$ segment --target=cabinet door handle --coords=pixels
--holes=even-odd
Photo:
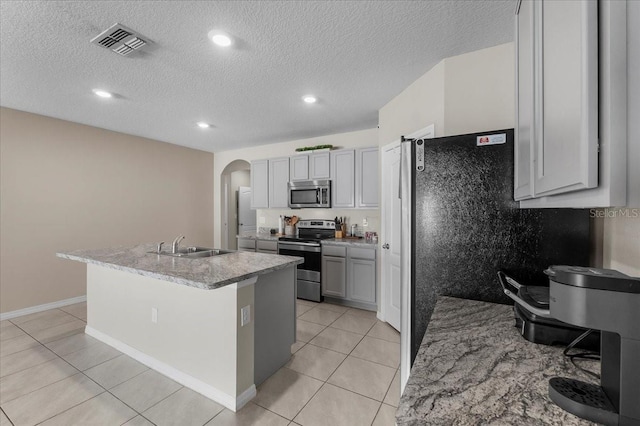
[[[384,243],[386,244],[383,244],[382,248],[385,249],[389,249],[390,247],[388,243]]]

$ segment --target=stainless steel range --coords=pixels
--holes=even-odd
[[[335,222],[332,220],[303,220],[297,223],[297,237],[280,237],[278,243],[278,253],[284,255],[296,256],[304,258],[304,263],[297,265],[297,297],[318,302],[322,301],[321,286],[321,245],[320,241],[323,239],[334,238],[335,234]]]

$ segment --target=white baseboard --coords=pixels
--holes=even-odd
[[[87,298],[86,295],[73,298],[58,301],[22,309],[8,312],[0,314],[0,320],[5,320],[14,318],[30,314],[44,311],[83,302],[86,302]]]
[[[246,390],[236,397],[230,395],[208,384],[142,352],[89,326],[86,326],[85,333],[114,348],[158,372],[193,390],[214,401],[235,412],[241,408],[256,395],[256,390],[255,385],[252,385]]]

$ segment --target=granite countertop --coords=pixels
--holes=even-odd
[[[351,247],[359,247],[364,248],[377,249],[378,243],[374,243],[363,238],[361,239],[328,239],[322,240],[322,245],[344,246]]]
[[[298,257],[246,252],[241,251],[204,258],[184,258],[148,253],[156,250],[156,244],[151,243],[138,245],[133,247],[123,247],[87,250],[79,250],[63,253],[57,253],[58,257],[102,266],[192,287],[208,290],[219,288],[255,276],[303,263],[303,259]]]
[[[280,236],[284,236],[281,234],[272,234],[263,232],[251,231],[247,231],[237,235],[237,238],[242,238],[258,240],[262,240],[277,241]]]
[[[517,425],[594,425],[559,408],[548,398],[548,380],[555,376],[568,377],[595,383],[594,379],[578,369],[562,354],[562,348],[535,344],[526,341],[513,326],[514,318],[511,306],[446,297],[440,297],[438,301],[411,371],[410,377],[396,413],[397,425],[455,424],[460,425],[494,424]],[[599,362],[576,361],[592,371],[599,372]]]

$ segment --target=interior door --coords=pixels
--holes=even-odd
[[[401,276],[402,268],[401,248],[402,244],[400,181],[401,148],[399,140],[382,148],[381,195],[382,199],[381,210],[382,215],[381,242],[382,247],[381,254],[381,303],[383,319],[396,329],[401,332],[403,284]],[[406,136],[409,138],[433,138],[435,134],[435,128],[433,124]],[[409,311],[405,312],[405,316],[410,315]]]
[[[401,233],[400,210],[401,206],[399,194],[400,182],[400,167],[401,153],[400,143],[394,143],[383,148],[382,173],[383,222],[381,239],[382,245],[381,260],[382,284],[383,288],[382,297],[384,319],[397,330],[401,332],[401,268],[400,243]]]
[[[238,189],[238,233],[245,231],[256,231],[256,214],[255,210],[251,210],[251,187],[244,187],[240,186]]]

